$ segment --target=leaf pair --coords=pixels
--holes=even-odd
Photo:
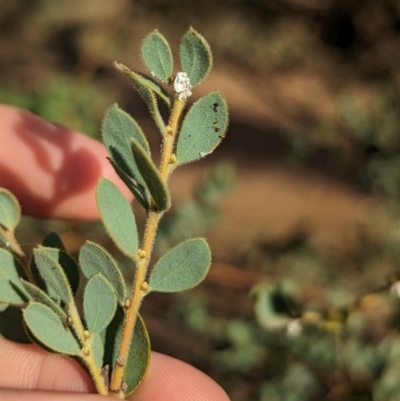
[[[212,55],[211,50],[206,40],[196,31],[191,27],[181,39],[180,50],[179,54],[182,69],[188,76],[191,86],[195,86],[205,79],[212,67]],[[152,75],[164,82],[171,80],[173,72],[173,59],[170,45],[162,34],[155,30],[146,37],[143,42],[141,52],[143,61],[146,66]]]
[[[114,104],[107,112],[104,120],[102,129],[103,135],[103,140],[110,157],[111,162],[117,173],[146,211],[149,211],[153,202],[157,211],[162,211],[168,209],[170,204],[169,192],[158,172],[157,168],[152,161],[148,143],[141,129],[134,119]],[[98,194],[98,199],[99,207],[101,200]]]

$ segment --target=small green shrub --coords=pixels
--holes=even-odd
[[[14,231],[20,220],[20,209],[17,199],[6,189],[0,190],[0,303],[4,311],[21,330],[11,330],[8,336],[20,341],[29,340],[50,351],[68,355],[78,359],[89,371],[99,394],[111,394],[123,399],[134,391],[144,378],[150,358],[150,343],[146,328],[139,312],[143,299],[152,292],[179,292],[193,287],[203,280],[208,271],[211,261],[209,246],[204,238],[186,239],[168,251],[155,263],[150,259],[161,219],[172,205],[167,181],[178,166],[198,160],[211,153],[224,137],[228,124],[228,112],[226,102],[217,91],[200,98],[186,111],[186,104],[192,88],[206,78],[212,66],[212,56],[208,42],[192,28],[183,35],[180,46],[181,71],[175,74],[171,49],[165,38],[157,30],[150,33],[142,43],[142,59],[151,76],[132,71],[120,63],[115,63],[115,67],[128,77],[145,102],[162,138],[160,167],[155,166],[146,137],[137,122],[115,104],[108,109],[103,122],[102,135],[112,166],[146,213],[147,223],[143,234],[139,235],[135,217],[129,203],[118,188],[110,181],[104,178],[99,181],[96,194],[99,211],[106,230],[120,251],[131,260],[134,279],[132,293],[127,296],[126,284],[119,266],[110,254],[100,245],[87,241],[80,250],[78,264],[67,252],[59,236],[51,234],[34,250],[30,261],[15,239]],[[159,109],[159,102],[163,102],[170,112],[166,123]],[[81,275],[85,281],[81,300],[75,300]],[[213,197],[212,187],[207,196]]]

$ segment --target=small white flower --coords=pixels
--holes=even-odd
[[[174,90],[178,95],[179,99],[187,99],[192,94],[191,90],[192,86],[191,87],[189,78],[185,72],[178,72],[175,78],[174,83]]]

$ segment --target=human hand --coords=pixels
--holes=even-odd
[[[106,158],[106,151],[99,142],[67,129],[45,121],[29,113],[10,107],[0,105],[0,187],[5,187],[14,193],[20,201],[23,213],[39,217],[68,219],[97,219],[98,215],[94,194],[98,179],[103,176],[115,182],[128,197],[128,192],[120,182]],[[73,359],[45,352],[34,344],[19,344],[0,338],[0,401],[104,401],[105,397],[93,394],[81,394],[94,392],[94,386],[84,369]],[[164,355],[153,352],[148,373],[144,382],[134,394],[135,401],[229,401],[227,395],[216,383],[203,373],[185,363]]]

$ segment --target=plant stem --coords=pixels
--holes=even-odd
[[[129,306],[126,310],[123,333],[118,356],[119,363],[115,364],[110,385],[110,390],[111,394],[123,399],[125,396],[123,389],[123,381],[126,364],[137,318],[141,304],[147,292],[146,280],[147,274],[158,226],[164,212],[150,211],[147,219],[142,248],[140,254],[136,259],[136,273],[134,279],[132,295]],[[173,154],[174,146],[178,131],[180,118],[185,105],[185,100],[176,98],[172,109],[163,144],[161,155],[160,175],[165,183],[173,169],[174,163],[171,157]]]
[[[83,345],[82,352],[80,356],[84,361],[95,384],[98,394],[104,395],[108,395],[108,389],[103,377],[100,369],[95,360],[91,344],[85,336],[85,331],[80,318],[78,311],[74,302],[68,305],[68,315],[71,320],[71,324],[75,331],[80,341]]]

